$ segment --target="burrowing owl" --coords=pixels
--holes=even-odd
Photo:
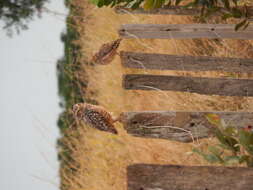
[[[110,113],[107,112],[103,107],[85,103],[78,103],[73,106],[73,112],[75,116],[78,120],[82,120],[89,124],[91,126],[97,129],[108,132],[112,133],[117,134],[117,132],[113,124],[116,120],[113,119]]]
[[[105,65],[110,63],[114,58],[117,53],[117,50],[119,46],[122,39],[121,38],[111,42],[107,43],[102,45],[98,52],[93,56],[92,61],[98,64],[100,64]]]

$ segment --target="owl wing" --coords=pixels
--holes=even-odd
[[[85,117],[88,123],[95,128],[96,128],[100,130],[110,132],[116,134],[117,134],[116,128],[115,130],[112,120],[113,122],[111,115],[101,107],[101,108],[98,106],[95,107],[94,107],[85,113]]]
[[[111,51],[112,51],[116,50],[119,46],[120,43],[122,39],[117,39],[119,40],[116,40],[112,42],[104,44],[103,44],[99,50],[100,51],[96,54],[100,57],[103,57],[111,53]]]
[[[104,107],[95,105],[92,109],[95,111],[96,111],[104,117],[108,122],[113,123],[114,121],[111,115]]]

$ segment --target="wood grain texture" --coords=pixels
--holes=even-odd
[[[235,24],[123,24],[119,30],[119,34],[121,38],[135,38],[158,39],[192,39],[197,38],[218,39],[253,39],[253,27],[251,24],[247,29],[243,30],[235,31]]]
[[[133,10],[129,8],[127,8],[120,6],[118,6],[114,9],[116,13],[121,14],[129,14],[127,13],[136,14],[150,14],[167,15],[192,15],[197,16],[195,15],[200,15],[200,9],[194,8],[184,8],[181,6],[172,6],[164,8],[158,8],[149,10],[145,10],[142,8],[138,8]]]
[[[130,90],[161,90],[176,91],[196,93],[210,95],[233,96],[253,96],[253,80],[247,79],[242,79],[220,78],[215,78],[193,77],[172,76],[154,75],[132,74],[124,75],[122,83],[123,88]]]
[[[121,121],[125,129],[130,134],[134,136],[148,138],[158,138],[177,141],[182,142],[192,142],[192,138],[197,139],[204,138],[208,137],[212,135],[211,130],[215,126],[210,123],[207,119],[207,114],[214,114],[223,120],[226,125],[233,126],[239,128],[244,128],[253,124],[253,112],[197,112],[169,111],[142,111],[138,112],[125,112],[121,114]]]
[[[120,54],[121,62],[124,67],[134,68],[141,69],[148,69],[167,70],[171,70],[194,71],[215,71],[238,72],[243,72],[248,73],[253,72],[253,59],[230,58],[224,57],[199,56],[182,56],[178,55],[158,54],[140,53],[130,52],[126,52],[122,51]]]
[[[127,176],[128,190],[253,190],[253,168],[235,167],[223,167],[201,166],[189,166],[167,165],[160,165],[138,164],[128,166],[127,171]]]

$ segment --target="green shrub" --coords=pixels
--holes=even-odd
[[[253,15],[253,8],[247,5],[244,0],[190,0],[192,1],[184,0],[89,0],[94,4],[98,6],[98,7],[109,6],[113,7],[118,5],[122,6],[126,8],[136,9],[142,7],[147,10],[164,7],[169,7],[175,5],[183,5],[184,8],[196,8],[200,9],[200,14],[199,19],[204,20],[212,15],[216,14],[217,15],[224,20],[231,18],[236,18],[242,20],[236,25],[235,30],[242,28],[243,29],[247,28],[250,23],[250,19]],[[238,6],[242,4],[244,6]]]
[[[219,140],[219,144],[212,146],[208,146],[208,151],[202,151],[194,147],[193,152],[201,156],[207,161],[211,163],[217,163],[225,165],[246,163],[247,167],[253,167],[253,133],[250,125],[243,128],[237,128],[233,126],[226,126],[225,122],[218,116],[213,114],[208,114],[207,118],[210,122],[216,126],[212,129],[213,135]],[[226,151],[226,154],[223,153]]]

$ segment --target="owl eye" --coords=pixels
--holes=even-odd
[[[78,105],[74,105],[72,108],[72,109],[74,113],[78,110],[79,106]]]
[[[81,119],[82,115],[82,111],[80,110],[79,109],[76,113],[76,116]]]

